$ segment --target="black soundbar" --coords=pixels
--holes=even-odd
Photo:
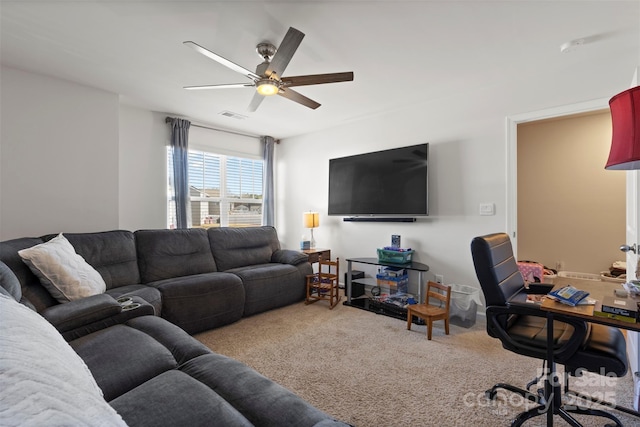
[[[416,217],[344,217],[342,221],[349,222],[416,222]]]

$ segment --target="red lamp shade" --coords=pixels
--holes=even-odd
[[[612,120],[612,142],[609,157],[605,169],[614,170],[629,170],[640,169],[640,85],[613,96],[609,101]]]

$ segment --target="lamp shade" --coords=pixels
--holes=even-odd
[[[304,228],[317,228],[319,225],[319,213],[317,212],[305,212],[303,215]]]
[[[612,139],[610,153],[605,169],[614,170],[629,170],[640,169],[640,85],[620,93],[611,98],[609,102],[612,120]]]

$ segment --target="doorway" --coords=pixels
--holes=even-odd
[[[608,269],[615,260],[624,260],[624,255],[618,251],[619,244],[625,241],[625,175],[603,170],[608,152],[611,127],[607,99],[595,101],[516,116],[508,118],[508,133],[507,228],[512,239],[517,259],[535,260],[555,269],[596,274]]]
[[[535,260],[552,269],[598,275],[602,272],[608,272],[614,262],[624,260],[624,255],[618,249],[625,236],[626,194],[625,190],[626,178],[624,171],[608,171],[603,168],[610,150],[611,122],[609,109],[518,124],[517,167],[517,189],[518,252],[520,259]]]

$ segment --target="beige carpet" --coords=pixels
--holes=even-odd
[[[425,327],[413,325],[412,331],[406,331],[406,322],[339,304],[331,311],[323,301],[308,306],[300,303],[247,318],[228,326],[194,336],[214,351],[237,359],[293,391],[317,407],[343,421],[358,426],[507,426],[517,414],[530,405],[513,393],[500,392],[497,401],[488,402],[483,392],[498,381],[523,386],[543,367],[541,361],[517,355],[503,349],[499,341],[486,335],[483,316],[479,316],[476,325],[469,329],[452,326],[449,337],[445,335],[442,322],[436,322],[432,341],[426,340]],[[633,393],[631,376],[615,379],[590,374],[584,378],[572,378],[572,389],[603,394],[625,406],[631,407]],[[603,426],[606,420],[598,417],[576,416],[586,426]],[[625,426],[640,425],[639,419],[616,412]],[[527,421],[526,426],[542,426],[546,424],[543,416]],[[555,425],[568,425],[557,416]]]

